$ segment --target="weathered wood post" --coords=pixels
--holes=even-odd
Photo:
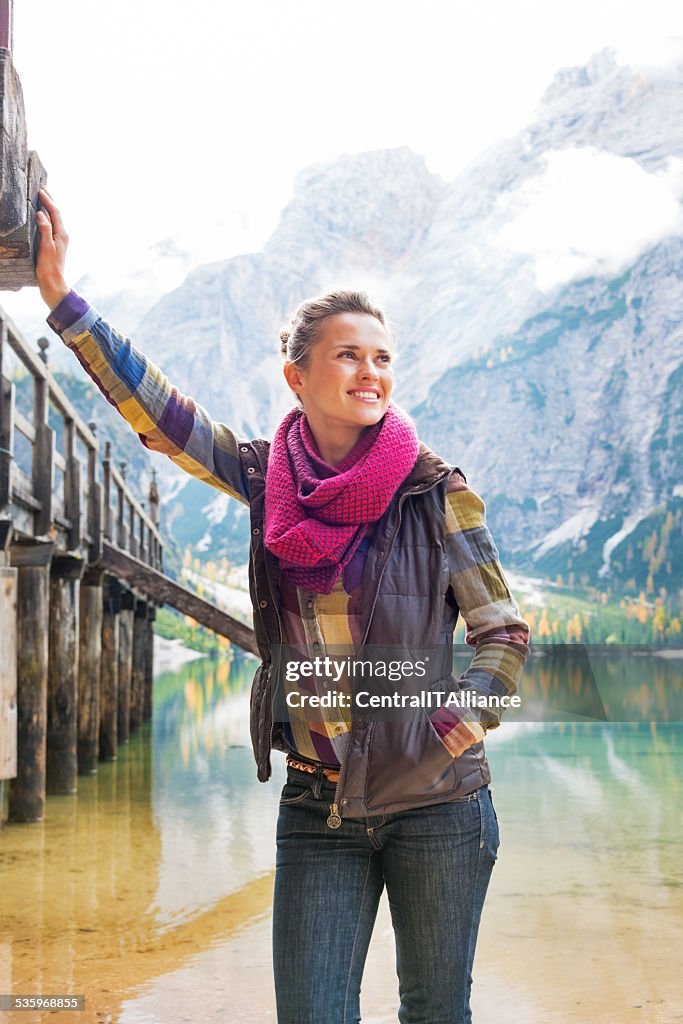
[[[78,678],[79,652],[79,603],[80,583],[85,567],[84,559],[69,555],[54,554],[51,565],[50,588],[47,729],[47,794],[70,794],[77,792]]]
[[[17,290],[26,285],[36,285],[33,262],[37,247],[37,232],[35,214],[38,208],[38,188],[45,183],[45,172],[36,153],[28,151],[23,95],[20,82],[12,61],[12,30],[13,8],[12,0],[0,0],[0,288]]]
[[[102,581],[104,573],[101,569],[86,569],[80,589],[78,730],[78,774],[91,774],[97,771],[99,748],[100,694],[100,674],[102,641],[103,593]]]
[[[52,543],[13,544],[11,548],[12,565],[18,568],[17,609],[17,771],[9,786],[9,820],[19,822],[40,821],[44,815],[46,788],[46,748],[50,563],[54,548]]]
[[[158,527],[160,519],[159,512],[159,494],[156,476],[156,470],[152,468],[152,476],[149,491],[149,500],[150,518],[154,526]]]
[[[103,592],[102,644],[101,655],[101,694],[99,752],[99,760],[116,760],[117,754],[118,718],[119,637],[120,586],[114,577],[106,576]]]
[[[7,326],[4,320],[0,326],[0,508],[7,506],[11,499],[11,475],[14,441],[13,437],[14,427],[15,385],[2,374],[3,355],[7,346]]]
[[[118,672],[118,716],[117,727],[119,744],[128,743],[130,732],[130,711],[132,676],[135,597],[129,589],[123,589],[120,597],[119,628]]]
[[[143,719],[144,697],[146,670],[146,656],[148,637],[147,612],[147,602],[143,600],[137,600],[135,605],[133,637],[132,680],[130,706],[130,731],[139,727]]]
[[[6,818],[7,781],[16,775],[17,757],[17,633],[17,569],[9,566],[7,550],[12,533],[11,522],[3,520],[0,524],[0,825]]]
[[[143,712],[143,721],[148,721],[152,718],[153,704],[153,683],[154,661],[154,636],[153,625],[156,615],[156,607],[150,602],[147,606],[146,631],[145,672],[144,685]]]

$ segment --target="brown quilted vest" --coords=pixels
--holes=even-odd
[[[420,683],[421,689],[458,690],[458,684],[451,673],[453,632],[459,612],[450,587],[446,552],[444,511],[447,482],[452,468],[421,443],[418,461],[376,526],[364,569],[363,618],[367,649],[376,650],[398,644],[405,649],[433,652],[428,677]],[[431,723],[426,710],[399,717],[355,710],[352,717],[352,728],[336,796],[342,817],[357,818],[458,799],[491,780],[483,743],[477,743],[455,760],[445,747]],[[279,612],[279,572],[277,559],[266,550],[263,541],[265,476],[270,443],[261,439],[239,445],[239,454],[249,493],[251,522],[250,590],[254,611],[254,627],[262,662],[253,680],[250,707],[250,728],[259,781],[267,781],[271,774],[270,748],[286,750],[278,724],[273,722],[283,638]]]

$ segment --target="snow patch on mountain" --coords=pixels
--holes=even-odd
[[[620,530],[616,532],[604,543],[602,551],[603,559],[603,563],[598,571],[598,575],[601,579],[608,575],[610,568],[610,562],[611,554],[615,549],[628,535],[632,533],[644,517],[639,513],[634,513],[626,518]]]
[[[600,510],[599,505],[591,503],[581,508],[554,529],[548,532],[540,543],[533,545],[533,560],[535,561],[551,550],[568,541],[575,542],[588,532],[599,517]]]

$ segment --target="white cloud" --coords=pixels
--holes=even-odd
[[[63,210],[72,240],[68,265],[70,281],[87,274],[110,281],[111,292],[128,287],[129,272],[154,262],[158,240],[177,235],[201,262],[263,245],[291,193],[292,177],[304,167],[349,152],[405,145],[424,155],[430,168],[450,180],[494,142],[518,131],[533,118],[536,105],[559,67],[582,64],[605,47],[615,48],[624,62],[642,65],[669,63],[683,38],[683,6],[679,0],[557,0],[490,0],[482,5],[459,0],[373,0],[347,0],[342,18],[334,7],[310,0],[287,4],[276,0],[221,4],[211,0],[194,0],[191,9],[179,0],[117,0],[115,5],[79,0],[23,0],[15,5],[14,59],[24,89],[30,146],[38,151],[49,172],[50,188]],[[35,295],[7,296],[13,314],[43,310]],[[214,245],[216,216],[224,223],[218,246]],[[240,223],[248,218],[247,239]]]
[[[537,287],[544,292],[570,280],[593,275],[613,275],[636,260],[639,256],[664,238],[683,231],[683,210],[680,199],[683,188],[683,161],[670,159],[666,173],[649,174],[634,160],[591,148],[576,148],[547,152],[545,173],[526,181],[518,190],[501,197],[500,201],[511,217],[498,234],[497,245],[533,258]]]

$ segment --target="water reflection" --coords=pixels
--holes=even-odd
[[[247,658],[232,663],[203,660],[156,679],[154,719],[93,776],[80,778],[78,797],[49,797],[45,823],[0,829],[0,992],[85,993],[88,1007],[78,1021],[177,1024],[182,1020],[274,1021],[269,954],[269,921],[274,853],[274,825],[283,771],[282,758],[274,757],[274,782],[264,786],[257,781],[249,740],[248,695],[254,663]],[[477,1024],[514,1019],[515,1023],[672,1021],[683,1009],[676,982],[683,912],[683,872],[681,860],[682,725],[599,722],[515,723],[510,720],[487,740],[503,842],[482,924],[475,1001]],[[391,929],[384,905],[372,945],[364,993],[366,1023],[396,1021]],[[669,661],[654,657],[611,669],[627,701],[648,680],[647,706],[672,714],[678,686]],[[567,683],[531,658],[525,692],[548,692]],[[25,1012],[2,1016],[15,1024],[30,1024],[41,1017]]]
[[[257,783],[244,711],[254,664],[246,659],[232,665],[204,660],[155,680],[155,720],[136,733],[114,763],[100,764],[97,775],[79,778],[78,797],[49,797],[45,823],[32,826],[7,826],[0,830],[0,906],[1,992],[85,993],[87,1010],[78,1020],[119,1020],[124,999],[198,952],[224,940],[268,911],[272,893],[273,827],[280,787]],[[2,1018],[28,1024],[41,1016],[25,1012],[4,1014]]]
[[[655,651],[643,645],[558,645],[535,645],[525,669],[521,708],[506,711],[506,720],[520,722],[561,722],[580,718],[612,722],[683,722],[683,651],[663,647]],[[456,673],[464,671],[471,660],[472,651],[464,645],[459,645],[455,652]]]
[[[515,959],[497,962],[492,988],[504,981],[516,992],[523,986],[530,1013],[515,1020],[622,1022],[630,1019],[666,1023],[683,1018],[683,999],[676,962],[683,936],[683,868],[681,857],[683,728],[678,724],[563,724],[553,725],[517,725],[488,742],[495,778],[494,794],[501,823],[502,845],[491,894],[492,909],[484,922],[482,938],[494,948],[501,935],[515,948]],[[534,961],[540,973],[528,978],[520,965]]]

